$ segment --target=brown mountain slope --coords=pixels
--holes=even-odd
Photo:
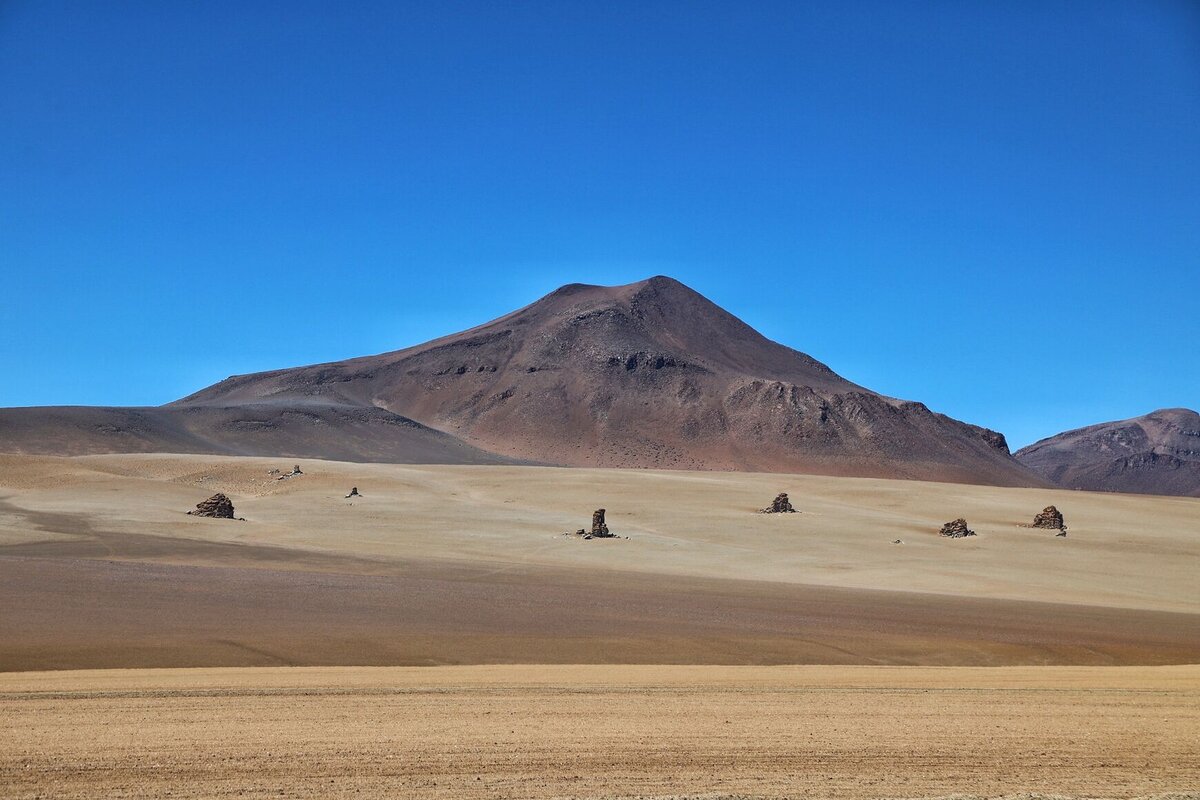
[[[1140,417],[1095,425],[1058,434],[1022,449],[1015,455],[1018,459],[1047,478],[1064,486],[1082,489],[1200,497],[1200,414],[1189,409],[1175,408],[1155,411]]]
[[[52,407],[0,409],[0,452],[52,455],[77,455],[152,452],[303,457],[351,461],[380,461],[398,463],[478,464],[517,463],[510,459],[480,450],[454,437],[389,412],[371,407],[323,405],[244,404],[235,406],[113,408],[109,407]]]
[[[404,350],[346,361],[232,377],[173,404],[171,408],[322,405],[378,407],[452,434],[481,448],[504,455],[566,465],[753,470],[916,478],[1010,485],[1040,484],[1042,480],[1010,457],[1002,435],[929,411],[923,404],[887,398],[849,382],[809,356],[769,340],[689,288],[669,278],[659,277],[617,288],[569,284],[526,307],[482,326]]]

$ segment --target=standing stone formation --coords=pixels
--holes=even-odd
[[[959,518],[953,521],[945,523],[941,528],[940,535],[953,538],[959,538],[976,535],[974,531],[970,530],[966,521],[964,518]]]
[[[190,515],[214,518],[234,519],[234,507],[231,501],[222,493],[218,493],[198,504],[194,510],[186,512]]]
[[[760,513],[794,513],[796,511],[790,502],[787,493],[780,493],[775,498],[770,506],[760,510]]]
[[[1044,510],[1036,515],[1033,522],[1033,527],[1046,529],[1065,530],[1064,518],[1061,512],[1059,512],[1055,506],[1051,505],[1046,507]]]
[[[613,536],[605,522],[605,516],[606,510],[602,508],[597,510],[593,513],[591,529],[589,535],[593,537],[609,537]]]
[[[276,480],[285,480],[303,474],[299,465],[295,465],[291,473],[287,473],[279,474],[279,470],[273,470],[268,474],[272,474],[276,476]]]

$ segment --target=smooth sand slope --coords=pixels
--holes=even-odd
[[[546,663],[1162,664],[1200,661],[1200,500],[832,477],[505,467],[366,465],[302,460],[303,477],[277,482],[267,470],[291,467],[293,461],[199,456],[124,455],[72,458],[1,456],[0,473],[0,670],[261,665],[382,665],[513,662]],[[185,511],[217,490],[231,495],[244,522],[190,518]],[[1071,531],[1067,538],[1018,526],[1050,502],[1064,510]],[[609,509],[609,527],[626,539],[586,541],[561,533],[584,526],[599,505]],[[967,516],[978,537],[951,541],[935,535],[942,521]],[[756,515],[777,491],[789,491],[802,514]],[[352,485],[365,497],[342,499]]]
[[[396,797],[400,798],[765,797],[879,798],[968,796],[1071,797],[1200,796],[1200,667],[1072,668],[477,666],[473,667],[121,671],[0,674],[0,795],[10,798],[175,797]]]

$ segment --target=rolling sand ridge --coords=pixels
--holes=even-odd
[[[831,477],[506,467],[368,465],[305,461],[301,477],[279,481],[267,471],[292,464],[272,460],[189,456],[103,456],[76,458],[0,456],[0,601],[0,669],[278,665],[376,665],[515,662],[567,663],[1148,664],[1195,662],[1200,656],[1200,589],[1195,580],[1197,500]],[[218,490],[230,494],[243,521],[190,518],[185,511]],[[1069,537],[1020,526],[1052,501],[1066,513]],[[562,533],[584,526],[601,505],[618,539],[585,541]],[[941,522],[964,515],[979,535],[955,541],[937,536]],[[755,514],[779,490],[789,491],[801,514]],[[343,499],[352,485],[365,496]]]
[[[1200,779],[1200,631],[1198,500],[885,480],[733,473],[300,462],[301,475],[279,480],[294,460],[200,456],[112,455],[81,457],[0,456],[0,761],[0,797],[163,797],[636,798],[935,797],[1195,798]],[[197,518],[184,513],[217,491],[229,495],[244,521]],[[1065,512],[1069,536],[1021,526],[1050,502]],[[588,541],[573,535],[600,505],[618,539]],[[954,541],[937,536],[941,523],[964,515],[979,535]],[[755,514],[778,492],[788,491],[800,514]]]

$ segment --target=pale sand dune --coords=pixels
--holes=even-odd
[[[266,473],[295,461],[203,456],[124,455],[69,458],[2,456],[0,466],[0,669],[149,666],[490,663],[494,662],[623,663],[1160,664],[1200,661],[1200,500],[811,476],[504,467],[370,465],[300,460],[305,475],[280,482]],[[184,511],[218,490],[231,495],[244,522],[190,518]],[[609,524],[624,539],[586,541],[561,533],[585,526],[597,505],[609,508]],[[1019,527],[1048,502],[1067,515],[1070,537]],[[979,536],[953,542],[935,535],[942,521],[965,515]],[[801,514],[764,516],[753,512],[781,490],[790,492]],[[355,485],[364,498],[342,498]]]
[[[487,466],[413,466],[303,461],[304,477],[278,482],[266,474],[271,467],[290,469],[294,460],[149,455],[70,458],[0,456],[0,496],[14,508],[53,514],[77,514],[95,530],[269,545],[385,560],[425,559],[594,569],[936,593],[1200,613],[1200,499],[799,475]],[[246,523],[192,519],[182,513],[216,490],[230,494]],[[593,508],[606,506],[613,531],[631,540],[582,542],[559,534],[588,525]],[[1070,531],[1066,539],[1020,526],[1051,502],[1064,511]],[[0,522],[0,545],[40,537],[35,525],[11,511]],[[980,536],[950,542],[935,535],[942,522],[963,515]],[[790,515],[753,514],[779,491],[788,491],[801,513]],[[342,500],[352,484],[365,494],[362,500]]]
[[[390,797],[407,798],[820,797],[831,798],[997,797],[1197,797],[1200,776],[1200,667],[1064,668],[489,666],[485,667],[103,671],[0,674],[0,794],[6,797]]]

